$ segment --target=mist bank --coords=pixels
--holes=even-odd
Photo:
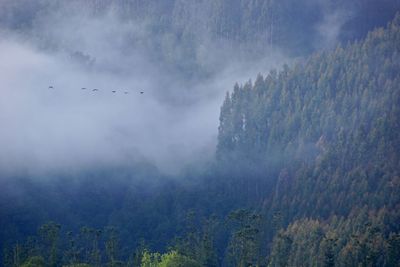
[[[164,173],[175,174],[187,165],[196,164],[201,165],[213,159],[216,143],[219,107],[226,89],[238,80],[245,80],[258,70],[278,66],[284,57],[278,53],[258,59],[235,57],[234,50],[229,50],[218,44],[211,44],[203,60],[217,62],[210,76],[198,69],[199,76],[187,75],[180,72],[178,67],[154,55],[160,53],[153,46],[148,46],[143,42],[157,42],[158,35],[149,31],[146,20],[133,23],[122,19],[110,8],[106,14],[82,16],[82,11],[74,14],[69,7],[58,9],[44,17],[38,17],[30,32],[19,32],[9,28],[2,28],[0,46],[1,76],[0,123],[3,129],[0,134],[0,143],[3,148],[0,154],[0,170],[3,175],[65,173],[91,169],[107,166],[111,168],[144,162],[151,163]],[[183,50],[177,46],[175,55]]]
[[[341,1],[330,4],[317,0],[308,0],[291,5],[289,1],[278,2],[224,1],[150,1],[24,1],[17,2],[5,0],[0,3],[0,47],[1,89],[0,124],[3,129],[0,133],[0,171],[5,174],[68,171],[95,169],[100,166],[128,166],[133,163],[148,162],[168,174],[177,174],[187,165],[202,165],[214,159],[218,130],[218,114],[226,92],[235,82],[244,83],[258,73],[268,73],[270,69],[278,68],[317,49],[330,49],[340,42],[358,38],[369,29],[386,21],[396,10],[399,1],[371,2],[362,4],[357,1],[351,4]],[[384,14],[378,17],[374,10],[378,5]],[[372,19],[371,25],[363,23],[365,16]],[[292,16],[300,4],[303,11]]]

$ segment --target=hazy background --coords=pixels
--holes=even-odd
[[[213,158],[217,134],[219,109],[226,91],[230,90],[235,82],[243,83],[249,78],[299,58],[316,49],[333,48],[340,39],[351,39],[353,23],[368,29],[359,17],[364,11],[357,3],[333,2],[310,0],[298,4],[287,1],[277,4],[267,1],[167,1],[105,1],[101,0],[75,1],[22,0],[18,1],[0,0],[0,147],[0,169],[2,173],[65,171],[88,169],[98,166],[124,166],[136,162],[150,162],[166,173],[176,173],[186,164],[204,163]],[[396,4],[396,1],[388,1],[385,7]],[[264,14],[256,12],[272,9]]]
[[[29,31],[22,33],[16,30],[4,28],[0,35],[0,122],[1,126],[0,137],[0,167],[3,172],[22,172],[64,171],[101,166],[117,166],[139,161],[149,161],[165,172],[174,173],[187,164],[203,162],[212,158],[216,141],[219,108],[225,93],[235,82],[253,76],[256,70],[267,69],[281,61],[279,57],[265,58],[245,63],[242,59],[234,60],[234,49],[228,51],[217,44],[208,44],[206,51],[200,51],[199,60],[206,65],[211,64],[215,68],[210,75],[199,70],[189,75],[180,73],[179,68],[155,55],[159,52],[143,44],[161,38],[147,29],[147,21],[128,21],[120,19],[117,12],[111,8],[96,16],[85,10],[76,9],[72,4],[37,17]],[[182,49],[171,46],[171,52],[179,54]],[[98,88],[99,92],[93,92],[92,88]]]

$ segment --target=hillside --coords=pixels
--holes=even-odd
[[[310,32],[298,39],[284,29],[299,20],[307,24],[303,13],[286,24],[280,24],[282,33],[276,42],[300,57],[291,63],[243,84],[238,83],[227,93],[220,110],[216,156],[206,167],[188,166],[178,175],[164,174],[150,162],[142,161],[120,166],[102,165],[92,169],[74,169],[46,174],[23,171],[0,180],[0,242],[2,265],[7,266],[152,266],[400,266],[400,16],[399,12],[387,26],[364,34],[360,24],[348,21],[351,30],[344,32],[335,48],[315,49]],[[214,2],[212,21],[205,29],[217,32],[219,37],[251,42],[261,31],[267,29],[273,19],[259,5],[268,3],[275,8],[298,9],[300,4],[290,5],[290,1],[240,1],[232,6],[223,0]],[[206,1],[171,1],[160,5],[152,1],[119,1],[128,18],[138,10],[167,22],[167,27],[178,27],[183,37],[185,28],[196,27],[186,21],[197,4],[212,5]],[[30,28],[30,15],[23,24],[3,18],[1,22],[24,31]],[[87,1],[95,13],[107,8],[107,1]],[[393,12],[398,1],[384,1],[382,8],[387,11],[379,20]],[[241,29],[235,28],[235,14],[242,18]],[[347,1],[332,1],[332,5],[345,8]],[[361,5],[373,14],[374,1],[368,1],[371,5]],[[296,51],[294,39],[298,40],[301,52]],[[316,29],[311,23],[304,29]],[[382,23],[377,21],[370,23],[375,26]],[[368,31],[373,25],[363,25]],[[360,5],[361,1],[354,1],[354,5]],[[240,9],[245,4],[249,9]],[[256,22],[246,17],[257,18]]]
[[[399,137],[400,69],[399,61],[400,37],[400,15],[385,29],[378,29],[369,34],[365,40],[345,47],[338,46],[333,52],[317,53],[304,62],[272,72],[264,78],[260,74],[254,83],[249,82],[242,86],[236,85],[233,92],[227,95],[221,110],[218,153],[221,163],[232,168],[257,162],[266,174],[272,170],[272,174],[252,177],[251,194],[257,194],[259,180],[270,179],[274,185],[273,196],[266,196],[263,206],[268,218],[279,217],[280,226],[290,226],[275,237],[270,260],[271,266],[291,265],[323,265],[323,249],[331,249],[328,256],[339,266],[354,266],[356,262],[362,262],[368,266],[391,266],[391,246],[398,241],[399,203],[400,198],[399,161],[400,141]]]

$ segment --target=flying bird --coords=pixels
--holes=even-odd
[[[141,90],[140,94],[144,94],[143,90],[142,92]]]
[[[115,89],[114,91],[113,89],[112,93],[116,93]]]
[[[128,94],[129,93],[125,91],[124,94]]]
[[[99,89],[94,89],[91,91],[99,91]]]
[[[84,87],[82,87],[81,90],[86,90],[86,88]]]
[[[49,86],[49,89],[54,89],[54,87],[53,86]]]

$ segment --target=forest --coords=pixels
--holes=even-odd
[[[221,67],[234,64],[229,51],[235,51],[239,63],[245,57],[247,62],[276,53],[284,54],[287,61],[267,71],[260,69],[253,73],[255,79],[240,81],[223,90],[224,99],[219,102],[219,117],[212,156],[204,163],[191,162],[176,173],[165,172],[152,160],[142,159],[118,165],[97,164],[89,167],[35,172],[24,165],[14,172],[0,171],[0,267],[44,267],[67,266],[71,267],[130,266],[154,267],[229,266],[400,266],[400,1],[390,1],[325,1],[312,0],[294,1],[254,0],[182,1],[178,0],[158,1],[126,0],[111,1],[93,0],[82,2],[73,0],[68,8],[80,7],[94,16],[101,16],[112,8],[125,21],[147,20],[145,33],[128,32],[127,44],[120,45],[128,56],[139,51],[154,51],[147,59],[160,65],[164,75],[181,80],[170,85],[188,87],[201,82],[207,85],[222,74]],[[101,57],[65,46],[68,41],[55,39],[47,32],[43,34],[41,17],[56,11],[63,1],[27,1],[23,4],[11,1],[0,2],[0,32],[17,32],[48,53],[65,52],[92,72],[101,70]],[[224,47],[227,54],[213,60],[204,55],[204,50]],[[176,92],[168,87],[168,79],[160,79],[166,92]],[[188,99],[167,98],[174,106]],[[0,140],[6,151],[0,155],[0,170],[8,147]],[[199,93],[194,89],[187,89],[189,95]],[[177,156],[172,151],[167,157]]]

